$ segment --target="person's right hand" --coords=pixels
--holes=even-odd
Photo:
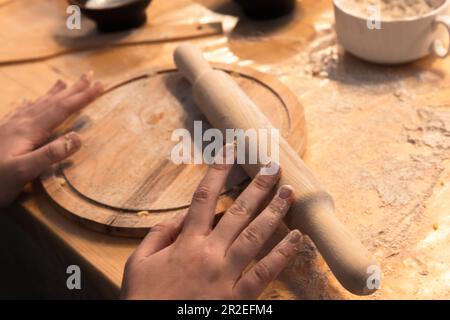
[[[270,253],[254,265],[248,268],[268,239],[286,214],[293,200],[293,189],[288,186],[281,186],[267,207],[260,212],[280,176],[280,170],[274,175],[257,175],[251,183],[224,215],[213,230],[212,226],[218,197],[233,166],[225,164],[213,164],[210,168],[194,194],[190,208],[185,219],[183,215],[174,220],[153,227],[147,236],[129,259],[126,265],[122,289],[122,297],[128,299],[256,299],[296,253],[302,236],[298,230],[291,231]]]

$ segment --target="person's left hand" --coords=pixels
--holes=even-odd
[[[62,124],[67,118],[87,105],[100,95],[103,91],[103,86],[98,82],[92,85],[91,76],[84,74],[75,84],[68,88],[64,82],[60,80],[42,97],[33,102],[25,102],[19,107],[0,120],[0,207],[10,204],[22,190],[25,184],[37,177],[51,165],[67,158],[80,149],[81,145],[80,138],[74,131],[47,143],[55,128]]]

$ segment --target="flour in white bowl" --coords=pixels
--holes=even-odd
[[[372,9],[371,11],[371,6],[376,6],[381,15],[381,20],[401,20],[407,18],[423,16],[441,6],[446,0],[338,0],[337,3],[343,8],[356,15],[363,17],[368,17],[374,14]]]

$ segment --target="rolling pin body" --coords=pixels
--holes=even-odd
[[[279,162],[283,170],[279,185],[287,184],[293,187],[295,194],[295,201],[286,218],[287,225],[292,229],[298,229],[309,236],[313,241],[336,277],[343,286],[352,293],[360,295],[370,294],[377,289],[368,286],[369,267],[377,265],[375,261],[359,241],[350,234],[334,214],[334,203],[332,198],[323,188],[295,151],[289,145],[286,140],[280,137],[279,146]],[[213,127],[220,129],[224,135],[226,129],[269,129],[274,127],[253,102],[229,75],[221,71],[213,70],[203,58],[201,52],[193,46],[185,45],[176,49],[174,57],[176,65],[182,74],[191,82],[193,89],[194,101]],[[244,169],[250,177],[254,177],[263,165],[259,164],[244,164]]]

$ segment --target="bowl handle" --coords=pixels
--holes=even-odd
[[[434,53],[437,57],[442,58],[446,58],[450,53],[450,46],[446,47],[445,47],[443,43],[440,39],[437,39],[433,41],[431,48],[432,53]],[[449,35],[449,40],[450,38],[450,16],[437,16],[435,20],[434,21],[434,25],[435,29],[438,25],[443,25],[446,29]]]

